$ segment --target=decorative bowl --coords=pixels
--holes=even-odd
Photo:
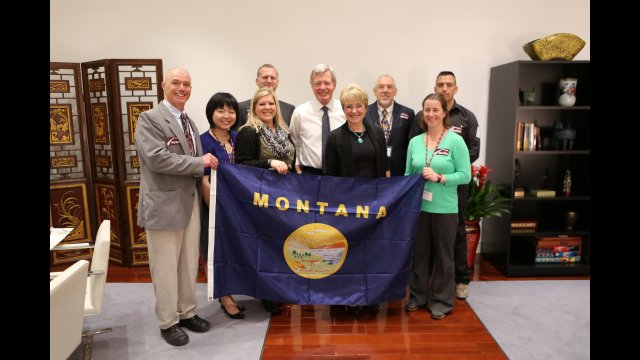
[[[550,60],[565,60],[570,61],[580,52],[586,43],[579,37],[573,34],[567,33],[557,33],[535,40],[523,45],[524,50],[532,60],[541,60],[545,61]]]

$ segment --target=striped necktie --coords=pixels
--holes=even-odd
[[[195,148],[191,131],[188,119],[185,113],[181,113],[180,118],[182,122],[182,126],[184,131],[185,136],[187,139],[188,146],[191,154],[191,156],[195,156]]]

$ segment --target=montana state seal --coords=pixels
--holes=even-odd
[[[348,247],[348,242],[342,233],[332,226],[320,223],[312,223],[300,227],[290,234],[286,240],[283,249],[285,260],[293,272],[305,278],[314,279],[320,279],[331,275],[338,271],[344,262],[346,258]]]

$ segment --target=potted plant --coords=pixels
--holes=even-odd
[[[510,213],[510,200],[499,193],[498,188],[493,185],[488,177],[488,173],[494,171],[485,165],[480,166],[472,165],[471,167],[472,179],[470,184],[468,201],[465,211],[465,224],[467,232],[467,254],[469,267],[473,266],[475,259],[475,255],[479,241],[480,235],[480,229],[479,222],[484,217],[502,216],[503,213]]]

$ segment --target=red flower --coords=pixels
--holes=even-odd
[[[486,177],[489,172],[493,172],[494,171],[487,166],[486,165],[478,166],[471,165],[472,180],[476,183],[479,191],[480,191],[484,188],[485,182]]]
[[[485,165],[479,166],[471,165],[472,180],[470,184],[469,196],[465,214],[465,220],[478,220],[483,217],[500,216],[504,213],[510,212],[510,208],[509,199],[501,196],[493,186],[488,178],[488,173],[494,171]]]

